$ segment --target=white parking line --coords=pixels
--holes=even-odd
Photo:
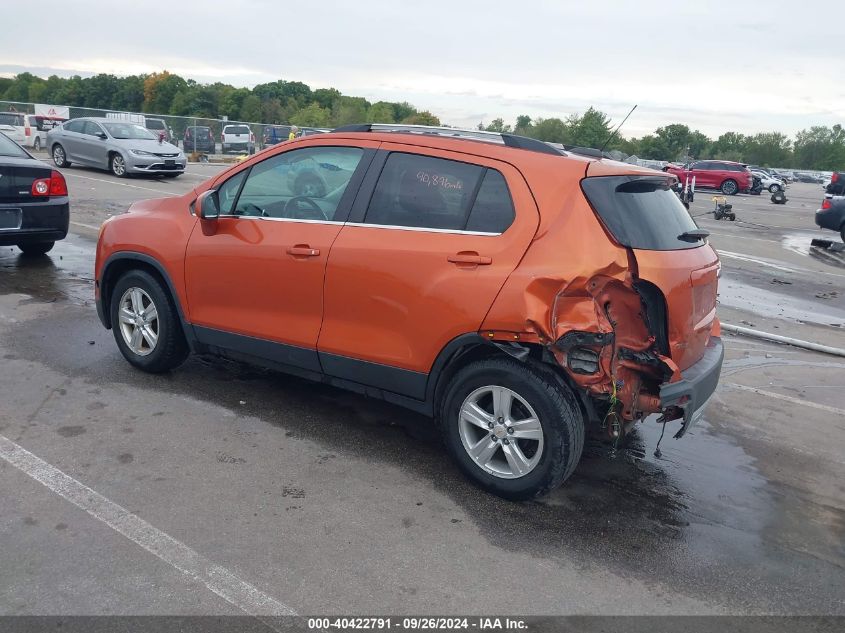
[[[53,492],[67,500],[160,559],[206,587],[214,593],[248,614],[254,616],[284,616],[297,615],[293,610],[240,578],[225,568],[205,558],[191,548],[170,536],[51,465],[4,436],[0,435],[0,457]]]
[[[156,189],[116,181],[90,177],[63,171],[62,174],[67,177],[67,176],[115,185],[144,190],[151,191],[162,194],[166,196],[179,196],[183,194],[164,191]]]
[[[845,410],[834,407],[800,399],[793,397],[748,386],[734,383],[725,383],[726,387],[737,389],[754,393],[775,399],[783,401],[806,406],[839,415],[845,417]]]
[[[718,249],[716,250],[720,257],[725,257],[754,263],[782,271],[795,273],[800,271],[795,269],[770,263],[764,260]]]

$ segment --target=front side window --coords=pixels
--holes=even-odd
[[[95,123],[90,121],[86,121],[81,132],[89,136],[96,136],[102,133],[102,129]]]
[[[363,155],[363,149],[351,147],[311,147],[278,154],[257,164],[250,169],[239,195],[226,192],[227,196],[237,195],[234,205],[227,206],[221,196],[221,212],[230,215],[312,220],[333,220],[344,193]],[[235,179],[237,175],[224,184],[220,191]],[[232,190],[240,186],[232,183]]]

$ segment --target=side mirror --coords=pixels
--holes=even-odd
[[[97,137],[101,139],[101,140],[105,140],[108,138],[106,134],[103,132],[101,132],[97,134]]]
[[[209,190],[202,193],[198,198],[195,205],[196,213],[200,218],[208,220],[215,220],[219,217],[220,211],[218,192],[215,190]]]

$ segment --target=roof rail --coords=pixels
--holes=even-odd
[[[402,133],[425,134],[456,138],[461,138],[501,144],[510,147],[559,156],[564,154],[561,151],[542,141],[528,137],[511,134],[477,130],[468,130],[457,128],[403,124],[352,124],[335,128],[333,132],[375,132],[380,131]]]

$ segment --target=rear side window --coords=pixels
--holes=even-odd
[[[83,129],[86,122],[82,120],[74,120],[69,122],[64,125],[64,129],[71,132],[82,133]]]
[[[512,201],[504,178],[499,172],[481,166],[450,160],[404,153],[392,153],[388,158],[377,183],[365,217],[365,223],[372,224],[442,230],[465,230],[496,233],[501,233],[512,223],[514,215]]]
[[[466,230],[472,231],[496,233],[503,233],[513,222],[515,215],[513,204],[507,184],[502,174],[496,170],[488,169],[485,174],[468,219]]]
[[[681,250],[701,246],[704,242],[699,240],[689,241],[681,237],[684,233],[698,228],[676,195],[670,190],[670,179],[632,176],[589,177],[582,181],[582,188],[593,209],[597,212],[607,229],[620,244],[627,247],[645,250]]]

